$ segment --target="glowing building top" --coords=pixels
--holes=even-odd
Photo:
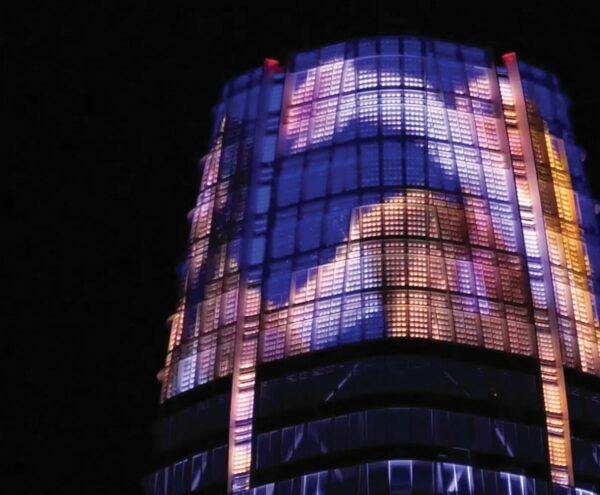
[[[591,377],[600,376],[598,298],[600,291],[600,241],[594,203],[584,176],[581,151],[575,141],[568,117],[568,103],[554,76],[505,54],[498,66],[489,51],[452,43],[408,37],[362,38],[293,55],[285,69],[273,60],[228,82],[216,107],[211,149],[201,162],[202,174],[197,205],[190,213],[191,233],[178,308],[173,316],[166,365],[160,374],[165,405],[179,395],[227,379],[227,492],[238,493],[250,489],[252,470],[260,470],[255,430],[260,368],[300,355],[355,348],[368,341],[445,342],[459,349],[478,348],[537,363],[549,479],[555,486],[580,486],[574,463],[566,368]],[[200,490],[201,480],[190,459],[187,476],[179,494]],[[469,491],[446,491],[442,493],[478,493],[471,478]]]

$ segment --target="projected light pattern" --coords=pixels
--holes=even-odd
[[[577,145],[573,141],[564,100],[553,77],[505,55],[503,68],[496,68],[485,50],[437,41],[391,37],[359,40],[294,55],[286,73],[273,61],[228,83],[216,111],[211,151],[202,160],[203,173],[197,205],[190,214],[192,229],[179,306],[172,319],[167,361],[161,376],[163,401],[219,378],[232,377],[228,460],[229,492],[237,493],[249,488],[252,463],[253,411],[256,368],[258,364],[362,341],[389,338],[415,338],[452,342],[538,358],[541,366],[552,480],[559,485],[574,485],[563,365],[600,376],[598,312],[600,241]]]
[[[427,338],[456,342],[529,355],[534,354],[533,331],[530,312],[527,308],[527,282],[522,258],[508,252],[495,252],[480,246],[469,248],[467,219],[462,205],[454,195],[408,188],[404,194],[392,198],[385,203],[354,208],[350,223],[349,242],[337,248],[337,254],[331,262],[293,273],[288,308],[271,310],[266,319],[263,334],[262,359],[266,361],[286,356],[384,336]]]

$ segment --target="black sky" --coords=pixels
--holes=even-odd
[[[470,4],[446,1],[307,2],[291,1],[278,9],[256,2],[234,3],[224,0],[211,2],[149,2],[145,4],[82,2],[59,13],[53,5],[40,10],[24,8],[6,23],[2,39],[4,51],[6,138],[8,181],[8,228],[3,242],[9,283],[6,359],[8,388],[3,397],[9,411],[5,439],[16,433],[13,442],[3,442],[15,465],[8,470],[18,484],[15,493],[140,494],[139,480],[147,464],[150,445],[149,425],[157,412],[158,388],[155,377],[163,362],[167,336],[165,322],[175,307],[177,290],[176,266],[183,258],[188,230],[186,214],[194,204],[199,178],[197,162],[208,146],[211,107],[217,100],[221,85],[230,77],[260,64],[266,56],[284,61],[287,53],[360,36],[379,34],[411,34],[443,38],[492,48],[499,55],[515,50],[519,57],[556,73],[573,103],[571,113],[579,143],[587,150],[587,169],[600,198],[598,119],[600,112],[597,15],[583,2],[560,2],[561,6],[483,2]]]

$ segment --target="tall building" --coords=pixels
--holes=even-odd
[[[598,299],[600,292],[600,236],[592,200],[567,112],[568,103],[553,75],[522,62],[512,52],[497,59],[485,49],[414,37],[378,37],[350,41],[292,55],[284,67],[274,60],[227,83],[215,108],[211,148],[201,162],[202,175],[197,203],[190,213],[191,233],[178,306],[170,321],[171,332],[162,380],[161,417],[156,425],[156,470],[145,479],[148,495],[228,493],[254,495],[442,494],[577,495],[600,494],[600,377]]]

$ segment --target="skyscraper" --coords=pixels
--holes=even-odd
[[[171,332],[162,380],[161,417],[156,426],[157,469],[145,479],[148,494],[226,493],[259,495],[360,494],[600,494],[600,330],[597,307],[600,290],[600,239],[593,201],[584,176],[581,150],[576,143],[567,113],[568,103],[554,76],[506,54],[498,65],[489,51],[452,43],[409,37],[378,37],[350,41],[292,55],[285,67],[273,60],[228,82],[215,109],[211,148],[203,160],[198,204],[190,211],[191,232],[177,309],[170,321]]]

